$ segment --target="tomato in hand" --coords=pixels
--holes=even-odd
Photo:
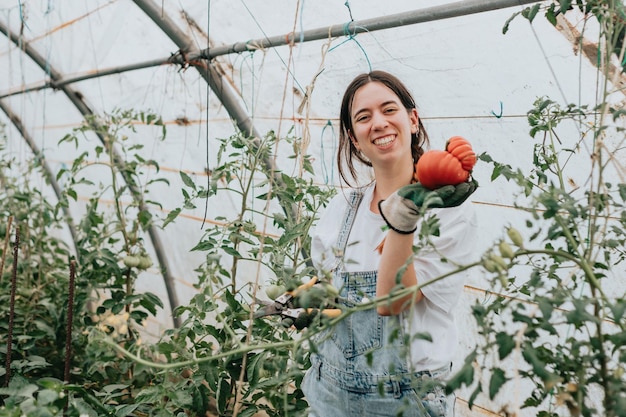
[[[454,136],[447,141],[446,150],[432,150],[424,153],[419,159],[415,167],[415,179],[425,187],[431,189],[435,189],[447,185],[456,185],[467,181],[477,159],[469,141],[462,137],[458,136]]]

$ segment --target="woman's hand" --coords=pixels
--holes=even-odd
[[[476,189],[478,184],[474,179],[457,185],[448,185],[432,190],[423,186],[418,182],[405,186],[399,189],[388,198],[379,202],[379,210],[383,218],[389,227],[396,232],[402,234],[412,234],[416,229],[417,221],[426,209],[431,208],[453,207],[462,204]]]

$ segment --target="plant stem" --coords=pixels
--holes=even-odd
[[[20,227],[16,225],[15,240],[13,254],[13,267],[10,291],[9,320],[8,327],[6,361],[5,370],[6,368],[5,381],[5,386],[8,387],[10,381],[11,373],[12,340],[13,338],[14,322],[15,306],[18,259],[20,239]]]
[[[8,218],[6,231],[5,234],[3,250],[2,254],[2,258],[0,262],[0,283],[1,283],[3,279],[5,262],[10,238],[10,234],[13,218],[13,216],[9,216]]]

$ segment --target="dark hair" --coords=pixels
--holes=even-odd
[[[361,74],[354,78],[345,91],[341,105],[339,127],[339,143],[337,159],[339,174],[346,184],[350,185],[345,168],[353,180],[357,180],[357,176],[354,164],[355,159],[368,166],[372,166],[371,162],[355,147],[348,133],[353,130],[351,113],[354,96],[359,88],[371,82],[380,82],[396,94],[405,108],[409,111],[417,107],[411,94],[403,83],[395,76],[384,71],[377,70],[369,73]],[[417,132],[411,135],[411,151],[413,160],[415,163],[424,152],[423,146],[429,142],[428,136],[420,118]]]

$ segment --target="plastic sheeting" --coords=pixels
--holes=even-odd
[[[508,34],[501,33],[506,20],[525,6],[521,6],[359,34],[350,33],[348,23],[446,4],[442,1],[309,1],[267,0],[262,2],[222,0],[207,2],[182,0],[155,2],[154,8],[199,50],[242,43],[249,46],[246,52],[221,55],[210,62],[221,72],[226,87],[260,134],[272,130],[283,136],[291,130],[306,137],[319,184],[340,185],[334,157],[338,138],[337,118],[342,91],[355,75],[375,69],[389,70],[405,81],[414,93],[434,148],[441,148],[449,136],[462,135],[471,140],[478,153],[487,152],[495,159],[528,170],[535,142],[529,137],[526,113],[539,96],[548,96],[563,105],[574,103],[593,105],[596,97],[597,69],[564,34],[539,18],[532,25],[520,16],[511,22]],[[77,2],[21,0],[0,2],[0,23],[14,38],[0,37],[0,102],[4,110],[0,120],[6,127],[9,151],[23,160],[33,157],[24,135],[43,153],[53,175],[87,149],[91,151],[101,143],[94,134],[75,146],[57,142],[84,120],[80,109],[100,115],[124,108],[161,114],[169,131],[164,141],[157,141],[155,130],[140,128],[140,134],[130,139],[143,144],[147,156],[156,160],[172,185],[156,188],[154,197],[163,204],[161,216],[182,205],[180,170],[187,173],[200,184],[206,183],[206,171],[216,164],[218,138],[227,138],[236,131],[236,122],[193,65],[166,64],[168,57],[179,57],[179,45],[136,4],[126,0]],[[159,230],[180,304],[194,295],[194,270],[202,255],[189,251],[203,234],[202,224],[236,208],[233,201],[212,201],[205,207],[185,211],[169,229]],[[477,255],[502,234],[504,225],[518,222],[512,204],[515,198],[504,182],[490,183],[490,167],[478,163],[474,175],[482,185],[473,197],[482,227],[474,243]],[[348,28],[343,36],[270,48],[259,48],[251,41],[301,32],[343,24]],[[466,312],[475,299],[485,296],[485,284],[481,276],[474,273],[458,312],[463,338],[459,351],[459,361],[473,344],[471,317]],[[167,301],[168,295],[157,267],[142,275],[140,283]],[[172,324],[169,304],[150,327],[156,333]],[[285,172],[295,172],[294,161],[280,154],[276,165]],[[69,80],[102,72],[110,74],[52,87],[51,81]],[[571,171],[571,183],[584,184],[586,170]],[[27,46],[46,62],[42,68],[27,52]],[[485,416],[498,406],[484,403]],[[306,94],[308,101],[305,111],[298,111]],[[80,199],[71,209],[77,215],[81,209]],[[252,264],[244,273],[256,274],[256,267]],[[588,156],[581,152],[579,164],[585,164]],[[126,71],[129,65],[145,68]],[[90,174],[99,181],[97,169]]]

